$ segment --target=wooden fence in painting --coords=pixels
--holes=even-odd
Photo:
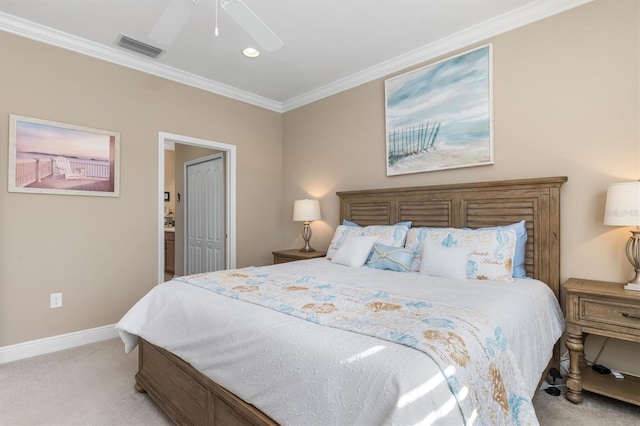
[[[25,160],[16,160],[16,168],[15,183],[16,187],[23,187],[35,182],[39,182],[44,178],[53,174],[53,161],[50,159],[29,159]]]
[[[40,182],[44,178],[50,176],[56,176],[63,177],[64,171],[58,169],[55,165],[54,159],[21,159],[16,161],[16,166],[15,183],[16,187],[24,187],[36,182]],[[69,163],[73,169],[85,169],[84,177],[87,179],[101,179],[108,180],[110,176],[110,168],[109,164],[99,164],[74,160],[70,160]]]
[[[395,129],[388,134],[387,146],[389,163],[392,164],[402,158],[422,152],[430,150],[433,146],[440,128],[440,122],[432,124],[428,122],[426,124],[422,123],[418,125],[405,128]]]

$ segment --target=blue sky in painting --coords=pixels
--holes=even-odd
[[[109,160],[109,135],[95,133],[23,121],[17,121],[16,132],[16,152],[22,152],[43,153],[55,155],[71,156],[80,158]]]
[[[481,48],[392,79],[386,81],[387,134],[396,129],[405,128],[428,122],[432,125],[440,121],[441,125],[437,143],[444,144],[459,145],[472,140],[489,138],[490,125],[489,84],[489,45]]]

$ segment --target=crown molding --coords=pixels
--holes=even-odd
[[[277,112],[283,112],[281,103],[190,73],[143,58],[131,53],[97,43],[57,30],[8,14],[0,12],[0,30],[92,57],[190,86],[233,99]]]
[[[540,0],[536,2],[455,33],[430,44],[391,59],[359,72],[283,102],[282,107],[283,113],[305,105],[341,92],[417,65],[422,64],[443,55],[476,43],[483,42],[490,38],[591,2],[594,0],[557,0],[551,1]]]
[[[533,3],[448,36],[437,41],[323,86],[283,102],[279,102],[174,68],[154,62],[117,49],[99,44],[4,13],[0,11],[0,30],[59,47],[180,83],[269,110],[282,113],[289,111],[324,98],[434,59],[440,56],[529,24],[591,2],[594,0],[539,0]]]

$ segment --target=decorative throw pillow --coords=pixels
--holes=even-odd
[[[411,265],[411,271],[416,272],[420,271],[421,261],[423,253],[423,244],[426,238],[427,234],[431,228],[427,227],[418,227],[409,229],[406,238],[405,247],[413,252],[413,257]]]
[[[522,219],[522,221],[505,226],[500,227],[478,228],[478,230],[488,230],[513,229],[516,233],[516,244],[514,257],[513,278],[527,278],[525,266],[525,260],[526,244],[528,237],[526,226],[526,221]]]
[[[361,226],[356,223],[345,219],[343,219],[342,225],[347,226],[352,226],[356,227]],[[404,226],[411,227],[412,225],[412,221],[407,221],[403,222],[399,222],[394,225],[398,226]]]
[[[331,260],[334,263],[340,264],[353,267],[360,267],[364,265],[377,239],[375,236],[355,236],[351,235],[344,242],[337,250]]]
[[[376,243],[373,248],[373,250],[367,263],[367,266],[372,268],[402,272],[406,272],[410,271],[411,264],[413,257],[413,251],[407,249],[403,247],[395,247],[387,246],[382,244]]]
[[[480,280],[513,281],[513,268],[516,240],[516,232],[512,229],[476,230],[444,228],[431,228],[427,234],[425,242],[435,242],[443,246],[465,248],[469,250],[467,278]]]
[[[394,225],[395,226],[405,226],[409,228],[411,228],[412,224],[412,221],[405,221],[403,222],[399,222]]]
[[[332,240],[327,251],[327,257],[332,258],[343,243],[349,236],[373,236],[377,237],[379,243],[390,246],[399,247],[403,247],[405,243],[407,233],[409,229],[409,225],[403,224],[401,225],[374,225],[365,227],[341,225],[337,227]]]
[[[442,246],[434,243],[427,243],[424,246],[419,273],[428,275],[454,279],[459,280],[467,280],[467,274],[469,255],[469,250],[465,248],[449,247]]]
[[[327,250],[326,258],[332,259],[336,252],[349,236],[356,236],[360,235],[362,227],[357,226],[339,225],[334,233],[332,240]]]
[[[519,222],[504,226],[496,227],[478,228],[475,231],[490,231],[511,229],[516,232],[516,241],[515,252],[513,258],[513,278],[527,278],[525,266],[525,255],[527,238],[526,221],[523,220]],[[411,267],[411,271],[419,271],[423,252],[423,245],[430,230],[438,231],[436,232],[463,230],[458,228],[440,228],[421,227],[417,228],[412,228],[408,231],[406,239],[405,247],[414,251],[414,257]],[[469,229],[463,229],[466,231],[474,231]]]

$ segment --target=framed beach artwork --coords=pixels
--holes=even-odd
[[[493,118],[491,65],[492,61],[492,45],[488,44],[398,76],[385,80],[387,176],[493,164]]]
[[[8,192],[119,197],[119,163],[120,133],[20,116],[11,114],[9,118],[10,122],[8,185]]]

